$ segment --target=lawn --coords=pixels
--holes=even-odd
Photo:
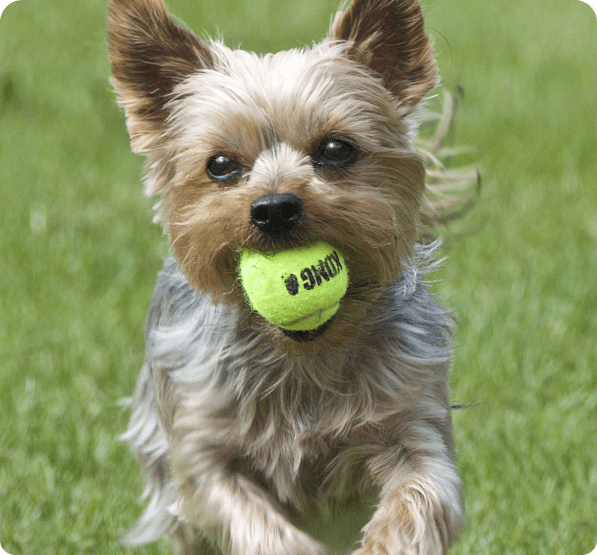
[[[451,553],[494,555],[586,555],[597,543],[597,35],[597,19],[589,6],[577,0],[426,0],[425,11],[446,86],[465,89],[452,142],[476,147],[484,185],[476,208],[447,235],[444,267],[435,275],[437,291],[459,320],[451,384],[453,401],[474,406],[454,413],[455,436],[467,503],[467,526]],[[125,429],[128,413],[117,401],[131,393],[144,352],[143,323],[157,273],[168,249],[163,234],[151,221],[151,201],[142,198],[140,182],[142,160],[131,154],[123,119],[108,82],[104,0],[22,0],[9,6],[0,20],[0,466],[0,544],[11,555],[171,553],[167,541],[136,550],[120,547],[118,537],[142,511],[140,467],[116,436]],[[231,44],[262,52],[305,45],[323,37],[336,3],[330,0],[170,0],[169,8],[198,33],[221,34]]]

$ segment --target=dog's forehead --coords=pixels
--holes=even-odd
[[[215,45],[218,63],[215,68],[203,71],[188,78],[176,91],[179,96],[173,116],[173,122],[183,145],[193,145],[198,139],[212,141],[216,150],[220,144],[222,149],[231,144],[235,148],[244,149],[251,146],[260,151],[270,141],[284,141],[301,148],[325,134],[334,133],[372,140],[385,128],[389,129],[396,120],[395,111],[390,97],[379,80],[363,67],[351,62],[345,55],[345,45],[317,45],[311,50],[290,50],[262,56],[240,50],[232,51],[221,45]]]

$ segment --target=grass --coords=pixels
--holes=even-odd
[[[475,403],[474,407],[454,414],[455,435],[467,502],[467,526],[452,554],[515,555],[533,553],[585,555],[597,543],[597,310],[597,135],[594,124],[597,107],[597,21],[589,6],[577,0],[426,1],[428,27],[435,40],[445,84],[465,89],[453,142],[477,147],[484,178],[483,194],[475,210],[449,239],[437,290],[460,320],[452,378],[453,401]],[[150,202],[142,199],[139,181],[142,161],[131,154],[123,120],[110,91],[105,43],[106,1],[22,0],[8,6],[0,21],[0,541],[9,554],[170,553],[167,542],[132,551],[119,545],[118,536],[141,512],[139,467],[116,436],[125,429],[127,414],[116,402],[131,393],[144,351],[142,332],[145,313],[166,246],[160,230],[151,225]],[[324,35],[335,1],[171,0],[170,9],[193,28],[261,52],[309,44]]]

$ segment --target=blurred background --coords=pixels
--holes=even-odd
[[[450,144],[474,147],[484,186],[475,209],[454,229],[446,230],[445,264],[435,275],[435,289],[459,321],[451,383],[453,402],[474,405],[454,413],[455,436],[467,503],[467,526],[451,553],[585,555],[597,543],[597,93],[597,19],[589,6],[577,0],[426,0],[427,31],[433,36],[445,87],[464,90]],[[143,322],[158,270],[168,250],[162,231],[151,223],[151,201],[143,198],[140,183],[142,160],[131,153],[122,115],[108,82],[105,0],[22,0],[7,7],[0,21],[0,543],[10,555],[51,554],[171,553],[167,541],[135,550],[119,546],[118,537],[141,512],[142,473],[126,446],[115,439],[125,428],[129,413],[117,401],[132,392],[144,353]],[[304,46],[323,38],[337,3],[330,0],[169,0],[170,11],[202,36],[223,36],[228,44],[262,52]]]

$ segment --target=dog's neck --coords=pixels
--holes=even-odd
[[[378,384],[383,382],[373,376],[376,371],[389,375],[399,370],[386,367],[393,362],[401,367],[448,360],[451,352],[449,313],[434,301],[423,279],[425,273],[434,269],[437,264],[432,261],[434,246],[418,246],[414,260],[405,261],[401,278],[386,288],[379,302],[372,307],[359,335],[341,347],[301,356],[287,356],[268,335],[242,325],[246,316],[233,306],[211,303],[208,297],[199,295],[193,290],[174,259],[168,259],[161,273],[149,311],[146,329],[148,362],[165,369],[175,382],[202,384],[226,388],[235,396],[261,398],[281,387],[319,390],[348,396],[353,388],[362,389],[354,382],[363,380]],[[378,353],[384,353],[383,362]]]

